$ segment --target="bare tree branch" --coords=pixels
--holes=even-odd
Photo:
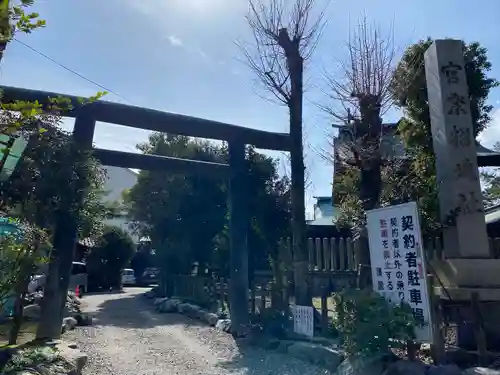
[[[369,24],[366,15],[359,22],[355,30],[351,35],[346,45],[349,58],[343,61],[339,59],[338,64],[340,74],[338,78],[329,73],[325,74],[329,89],[328,97],[337,104],[341,106],[341,110],[326,106],[320,106],[337,120],[347,123],[351,120],[350,115],[356,117],[361,116],[359,95],[377,97],[381,117],[393,104],[388,90],[393,78],[395,66],[395,52],[392,28],[388,36],[384,37],[378,28]]]
[[[291,98],[290,66],[286,53],[285,43],[288,43],[287,47],[297,49],[303,61],[308,61],[315,49],[324,26],[324,10],[312,22],[311,15],[315,5],[315,0],[295,0],[290,7],[291,1],[279,0],[270,0],[266,2],[262,0],[249,0],[249,11],[246,18],[252,34],[253,40],[249,46],[239,45],[244,54],[246,63],[267,91],[269,91],[280,104],[289,105]]]

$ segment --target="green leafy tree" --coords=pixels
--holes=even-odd
[[[86,183],[79,189],[84,189],[83,205],[73,208],[74,212],[78,219],[80,238],[97,235],[102,227],[107,210],[102,200],[104,194],[103,186],[106,175],[99,163],[84,152],[73,149],[71,136],[51,123],[42,124],[47,131],[42,135],[33,134],[25,151],[24,155],[10,179],[0,186],[0,209],[20,217],[52,234],[56,224],[56,217],[61,209],[75,205],[71,190],[81,179]]]
[[[185,175],[159,171],[142,171],[139,176],[138,183],[126,193],[124,199],[137,229],[143,235],[150,238],[156,253],[155,258],[167,274],[190,273],[194,263],[198,264],[198,271],[212,270],[223,276],[228,276],[229,251],[227,197],[227,182],[200,176]],[[252,147],[247,149],[248,185],[248,206],[250,211],[249,234],[250,265],[267,266],[269,255],[275,256],[279,239],[290,235],[289,227],[290,213],[290,195],[289,180],[278,175],[275,160],[256,152]],[[182,136],[171,136],[160,134],[153,134],[147,144],[139,145],[139,149],[145,153],[216,162],[227,162],[227,149],[204,142],[198,142]]]
[[[370,356],[388,353],[391,348],[404,348],[408,340],[414,340],[416,323],[413,317],[411,308],[408,304],[393,305],[382,296],[370,290],[351,290],[334,294],[334,300],[336,305],[333,325],[340,335],[343,347],[348,355],[359,355]]]
[[[22,0],[16,4],[10,0],[1,0],[0,5],[0,61],[3,56],[4,51],[7,45],[12,39],[17,32],[31,33],[35,29],[40,28],[45,26],[45,21],[39,18],[39,14],[35,12],[25,12],[34,4],[34,0]]]
[[[277,169],[277,161],[265,155],[256,152],[254,148],[250,147],[247,150],[248,178],[248,193],[250,225],[248,240],[250,259],[250,271],[277,265],[280,260],[279,244],[291,236],[291,188],[289,179],[279,175]]]
[[[483,192],[483,197],[484,203],[486,207],[489,207],[500,204],[500,177],[498,168],[494,168],[496,169],[491,169],[482,171],[481,175],[482,183],[484,187]],[[500,152],[500,143],[496,143],[493,148],[495,151]]]
[[[190,273],[193,262],[198,262],[198,270],[205,269],[210,261],[214,238],[221,230],[225,224],[226,206],[226,197],[222,187],[224,182],[203,176],[177,174],[169,171],[140,171],[137,184],[124,196],[130,217],[135,223],[136,228],[144,237],[149,237],[156,252],[156,258],[166,273]],[[207,161],[218,162],[222,160],[221,150],[206,142],[197,142],[183,136],[173,136],[156,133],[150,136],[148,143],[137,145],[143,153]]]
[[[249,275],[251,279],[255,269],[265,269],[279,261],[279,242],[291,236],[291,201],[290,182],[287,177],[280,176],[277,170],[278,161],[255,151],[254,147],[247,147],[246,154],[248,177],[247,184],[249,219],[248,245],[249,251]],[[214,256],[214,261],[223,276],[229,276],[229,229],[226,224],[223,231],[217,235]]]
[[[131,260],[130,265],[134,272],[136,282],[140,285],[144,282],[143,277],[144,271],[148,268],[155,267],[157,264],[155,251],[152,247],[150,241],[146,242],[141,242],[138,246],[136,252]]]
[[[27,291],[31,275],[47,260],[50,249],[50,244],[47,236],[45,232],[25,222],[13,221],[17,229],[15,233],[4,235],[0,238],[0,268],[2,272],[0,276],[0,311],[5,307],[4,303],[10,298],[14,298],[14,322],[9,335],[9,345],[16,344],[23,317],[23,303],[25,295]]]
[[[65,242],[64,236],[72,235],[73,228],[67,224],[74,221],[77,225],[78,235],[83,238],[98,231],[104,216],[100,199],[104,174],[98,163],[76,145],[70,135],[60,130],[57,126],[58,117],[54,116],[54,122],[45,121],[41,123],[45,130],[43,134],[33,132],[22,159],[9,179],[0,186],[0,198],[2,209],[15,217],[19,217],[36,226],[45,229],[55,247],[50,256],[42,306],[41,323],[38,328],[37,337],[42,338],[59,337],[62,312],[66,298],[66,289],[69,282],[71,262],[73,258],[73,248],[59,245]],[[59,309],[59,314],[53,313]]]
[[[136,250],[133,240],[129,234],[120,228],[116,227],[105,227],[102,235],[98,239],[95,247],[92,248],[87,258],[87,264],[89,284],[95,288],[100,287],[107,288],[111,287],[115,288],[121,286],[121,271],[128,265]]]

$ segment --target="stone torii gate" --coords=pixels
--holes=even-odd
[[[248,264],[247,231],[248,216],[246,192],[245,145],[250,144],[262,149],[286,151],[291,151],[290,135],[285,133],[275,133],[242,127],[209,120],[116,103],[99,100],[82,106],[78,97],[49,92],[2,86],[3,95],[2,102],[9,103],[17,100],[28,101],[37,101],[45,106],[49,104],[49,98],[64,97],[69,99],[75,109],[61,115],[75,118],[73,140],[81,149],[88,150],[104,165],[147,170],[167,170],[178,173],[203,174],[229,180],[229,215],[231,255],[230,259],[231,273],[229,295],[233,332],[238,335],[249,321],[248,300]],[[225,164],[108,150],[93,147],[94,132],[97,121],[147,130],[187,136],[226,141],[229,147],[229,165]],[[57,283],[62,295],[46,295],[46,307],[54,310],[51,322],[40,322],[55,327],[45,336],[52,338],[59,337],[62,318],[60,309],[54,308],[64,303],[69,284],[69,279],[75,245],[77,240],[77,229],[75,219],[67,212],[61,212],[54,237],[54,249],[58,256],[59,280],[47,280],[47,286],[50,282]]]

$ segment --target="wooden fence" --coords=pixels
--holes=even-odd
[[[357,270],[357,263],[354,248],[354,243],[350,237],[346,238],[308,238],[309,267],[311,271],[351,272]]]
[[[328,330],[328,325],[331,320],[334,308],[331,296],[334,291],[344,287],[354,286],[356,281],[358,262],[356,258],[353,240],[348,238],[308,238],[309,268],[312,281],[314,299],[313,304],[317,311],[315,322],[321,332]],[[189,276],[177,276],[173,291],[174,295],[219,309],[227,309],[229,303],[228,292],[228,279],[211,277]],[[269,270],[255,273],[255,281],[249,291],[249,310],[254,319],[272,306],[275,301],[276,291],[273,291],[272,274]],[[442,238],[424,238],[424,252],[429,260],[443,257]],[[492,254],[495,258],[500,258],[500,238],[490,238],[489,241]],[[293,297],[288,297],[292,292],[291,288],[285,288],[281,295],[284,301],[293,302]]]
[[[311,271],[330,271],[334,272],[343,271],[347,272],[357,270],[358,264],[355,253],[353,240],[350,237],[346,238],[309,238],[308,242],[309,262]],[[441,237],[426,237],[423,241],[424,252],[428,260],[436,259],[442,259],[444,256],[443,246]],[[500,259],[500,237],[489,237],[490,252],[493,258]]]

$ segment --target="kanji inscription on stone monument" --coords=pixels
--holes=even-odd
[[[483,204],[478,171],[475,138],[468,93],[462,40],[436,40],[425,53],[425,70],[434,150],[436,157],[436,168],[439,193],[441,220],[445,226],[444,233],[445,256],[450,257],[485,257],[489,255],[489,247],[487,237]]]

